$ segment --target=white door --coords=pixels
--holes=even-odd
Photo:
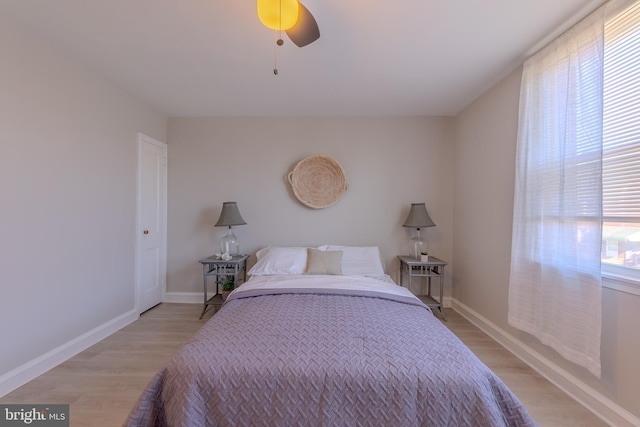
[[[167,184],[167,145],[142,134],[138,134],[138,180],[137,211],[136,292],[136,305],[139,314],[162,302],[166,281],[166,206]]]

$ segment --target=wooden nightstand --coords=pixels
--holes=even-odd
[[[407,288],[412,292],[412,280],[415,276],[421,278],[422,289],[424,286],[424,278],[427,278],[427,294],[420,293],[415,295],[419,298],[429,307],[438,309],[444,320],[447,321],[443,308],[444,268],[448,263],[430,255],[428,261],[423,262],[418,259],[408,256],[398,256],[400,263],[400,286],[403,286],[403,278],[406,274],[408,278]],[[432,296],[431,279],[434,277],[439,278],[439,298],[437,299]]]
[[[250,255],[238,255],[229,260],[218,259],[214,255],[199,261],[203,266],[204,302],[204,306],[200,318],[201,320],[209,306],[213,306],[216,311],[222,306],[223,302],[220,287],[226,277],[233,275],[236,287],[246,280],[246,261]],[[208,297],[208,278],[212,278],[215,286],[215,292],[213,296]]]

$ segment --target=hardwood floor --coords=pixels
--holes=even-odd
[[[591,427],[607,426],[607,424],[594,415],[524,363],[503,347],[456,312],[452,310],[446,310],[448,322],[442,322],[453,332],[475,353],[477,357],[497,374],[518,397],[526,407],[532,417],[543,427],[566,427],[570,426]]]
[[[23,403],[70,404],[70,424],[77,427],[94,426],[121,426],[143,389],[151,378],[192,335],[213,315],[211,310],[199,321],[201,305],[189,304],[162,304],[141,315],[140,319],[32,381],[0,399],[0,403]],[[607,426],[603,422],[570,398],[454,311],[447,310],[447,325],[486,364],[497,373],[522,401],[539,424],[544,427],[580,426],[585,427]]]

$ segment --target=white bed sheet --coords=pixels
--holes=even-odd
[[[385,275],[375,277],[348,275],[284,275],[254,276],[234,290],[232,294],[240,294],[248,291],[270,289],[312,289],[316,288],[329,289],[351,290],[368,291],[412,298],[418,301],[420,300],[407,289],[398,285],[392,280],[390,276],[385,274]]]

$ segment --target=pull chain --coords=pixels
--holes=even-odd
[[[282,0],[280,0],[279,4],[280,8],[279,19],[279,24],[280,30],[278,31],[274,31],[274,37],[277,37],[276,44],[276,46],[281,46],[283,45],[282,32],[281,27],[282,29]],[[278,75],[277,62],[277,47],[274,47],[274,67],[273,71],[274,75]]]
[[[281,40],[282,39],[278,39],[278,40],[274,46],[274,67],[273,71],[274,75],[278,75],[277,62],[277,48],[279,40]],[[277,35],[277,31],[274,31],[274,39],[278,37]]]

